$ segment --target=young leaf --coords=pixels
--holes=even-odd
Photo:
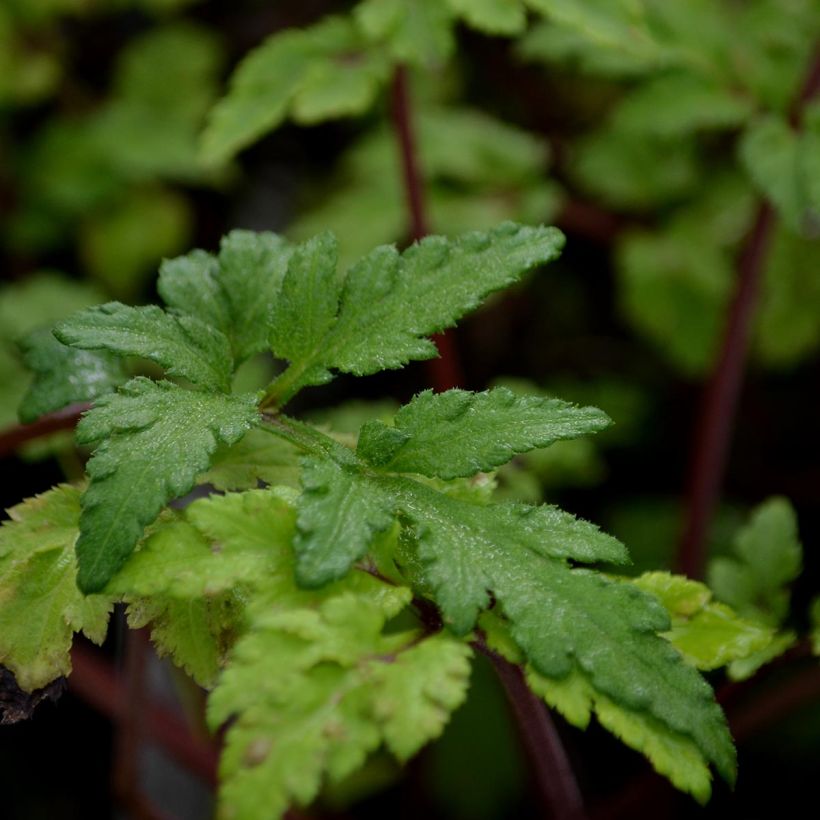
[[[213,109],[202,143],[203,158],[208,162],[218,163],[227,159],[279,125],[290,113],[297,122],[308,124],[329,118],[361,114],[370,106],[389,72],[390,63],[379,50],[366,48],[366,42],[352,21],[341,17],[330,17],[307,29],[286,31],[272,36],[246,56],[231,77],[229,93]]]
[[[241,585],[254,586],[264,580],[269,585],[275,578],[292,576],[291,544],[295,529],[295,513],[286,502],[269,491],[255,490],[196,500],[172,521],[164,522],[129,559],[107,586],[108,591],[130,598],[161,596],[193,600],[231,592]]]
[[[110,597],[100,595],[84,596],[76,587],[77,568],[74,551],[80,516],[80,490],[63,484],[42,495],[29,499],[8,511],[11,520],[4,522],[0,530],[0,662],[14,673],[20,687],[29,692],[71,671],[70,650],[74,633],[81,631],[94,642],[101,643],[105,636],[112,602]]]
[[[385,471],[415,473],[446,479],[470,476],[505,464],[516,454],[547,446],[559,440],[577,438],[603,429],[611,423],[607,415],[594,407],[579,408],[560,400],[535,397],[519,397],[506,388],[501,387],[476,394],[454,389],[438,395],[426,390],[398,411],[392,428],[376,420],[362,426],[357,451],[359,456]]]
[[[672,621],[672,628],[664,635],[687,660],[701,670],[712,670],[749,657],[767,648],[775,637],[774,631],[753,621],[743,619],[727,606],[712,601],[712,593],[706,585],[664,572],[645,573],[631,582],[657,597],[668,611]]]
[[[83,497],[83,507],[77,551],[79,563],[78,584],[84,592],[101,590],[131,553],[146,525],[153,521],[167,502],[186,493],[193,487],[196,477],[207,468],[218,443],[230,444],[239,440],[257,419],[255,396],[229,396],[188,391],[166,382],[158,383],[138,377],[125,385],[118,394],[103,397],[78,425],[77,436],[81,443],[102,442],[86,467],[92,482]]]
[[[20,420],[25,423],[33,422],[42,415],[61,409],[75,402],[87,402],[112,391],[127,379],[120,361],[110,353],[76,350],[59,343],[50,330],[42,329],[27,335],[19,344],[25,365],[34,373],[34,379],[19,408]]]
[[[227,743],[221,764],[223,783],[220,799],[225,815],[252,820],[282,816],[291,803],[306,804],[317,795],[324,776],[336,783],[361,766],[367,756],[383,742],[402,760],[409,758],[424,742],[439,735],[451,712],[464,700],[471,652],[465,644],[443,634],[420,640],[416,633],[381,634],[389,612],[372,597],[347,593],[326,596],[316,608],[300,608],[278,613],[265,610],[235,649],[232,662],[209,700],[208,718],[213,728],[234,717],[227,734]]]
[[[229,390],[233,366],[228,341],[222,333],[193,316],[168,314],[156,306],[131,307],[114,302],[87,309],[58,324],[54,333],[63,344],[86,350],[110,351],[120,356],[139,356],[155,362],[163,367],[169,375],[182,377],[201,387],[225,391]]]
[[[787,586],[799,575],[802,564],[802,547],[798,536],[796,515],[790,503],[784,498],[775,497],[756,508],[746,526],[736,534],[734,545],[735,557],[717,558],[710,563],[708,575],[709,585],[718,597],[742,615],[774,626],[779,625],[788,612],[790,594]]]
[[[212,596],[196,599],[165,598],[158,595],[148,599],[139,599],[129,602],[127,613],[129,628],[137,629],[149,626],[151,639],[159,657],[170,656],[176,666],[184,670],[196,683],[205,688],[212,688],[217,681],[237,633],[237,619],[242,610],[241,604],[230,596]]]
[[[339,299],[338,317],[332,322],[327,308],[331,297],[325,294],[320,322],[312,327],[309,340],[287,343],[290,350],[297,344],[304,355],[291,360],[291,367],[273,387],[274,396],[287,398],[301,386],[325,382],[330,368],[359,376],[405,365],[409,360],[430,358],[438,354],[434,344],[426,337],[453,325],[461,316],[477,307],[485,296],[518,280],[525,271],[555,259],[563,246],[564,236],[554,228],[535,228],[506,223],[490,232],[467,234],[453,240],[430,236],[400,254],[392,247],[379,247],[350,269],[342,283],[329,269],[321,276],[324,283],[336,282],[334,297]],[[328,331],[320,339],[317,329],[325,327]],[[287,355],[275,345],[274,354]]]

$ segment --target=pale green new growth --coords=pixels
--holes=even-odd
[[[214,728],[233,717],[221,763],[223,816],[254,820],[281,816],[291,803],[307,804],[317,795],[324,776],[336,783],[357,769],[383,743],[402,761],[413,755],[423,743],[439,735],[451,712],[463,701],[466,693],[470,651],[466,645],[444,634],[423,638],[415,633],[381,634],[386,619],[396,612],[395,601],[387,608],[368,597],[344,592],[325,596],[315,607],[276,612],[258,606],[251,632],[237,643],[232,662],[209,701],[209,720]]]
[[[736,534],[734,545],[735,557],[715,558],[709,566],[709,584],[718,598],[726,602],[742,615],[777,627],[788,611],[790,595],[788,585],[798,577],[802,566],[802,547],[798,537],[796,514],[787,499],[775,497],[760,505],[753,513],[747,525]]]
[[[274,332],[273,353],[287,358],[289,349],[295,353],[291,366],[269,392],[271,398],[282,402],[303,386],[326,382],[332,369],[361,376],[404,365],[415,359],[428,359],[438,354],[435,345],[426,337],[453,325],[466,313],[476,308],[487,295],[517,281],[526,271],[556,258],[564,244],[564,236],[554,228],[529,228],[507,223],[491,231],[470,233],[453,240],[430,236],[401,254],[392,246],[379,247],[353,266],[343,278],[335,275],[332,268],[318,269],[307,278],[292,264],[283,282],[282,304],[277,313],[286,321],[300,310],[309,310],[314,319],[308,330],[308,339],[290,343],[279,330]],[[326,253],[314,263],[331,266],[330,240],[326,240]],[[315,277],[319,277],[328,291],[315,296]],[[336,316],[330,314],[332,304],[338,304]]]
[[[164,368],[169,375],[181,377],[206,389],[228,391],[232,372],[232,362],[227,338],[220,331],[191,315],[166,313],[157,306],[131,307],[115,302],[96,307],[89,308],[58,324],[54,333],[63,344],[86,350],[104,350],[123,356],[138,356],[155,362]]]
[[[76,579],[77,570],[74,549],[80,514],[80,490],[62,484],[42,495],[31,498],[8,511],[11,520],[4,522],[0,531],[0,662],[14,673],[18,683],[24,690],[32,691],[71,671],[70,650],[75,632],[81,631],[94,642],[101,643],[105,637],[112,601],[110,597],[98,595],[85,597],[77,588]]]
[[[414,473],[446,479],[470,476],[505,464],[516,454],[547,446],[559,440],[576,438],[599,431],[611,423],[605,413],[593,407],[580,408],[560,400],[516,395],[506,388],[500,388],[477,394],[455,389],[435,396],[430,390],[420,394],[398,412],[391,428],[377,420],[364,425],[361,431],[357,451],[358,455],[383,470]]]
[[[22,422],[29,423],[46,414],[63,408],[73,403],[90,401],[113,390],[127,378],[120,362],[109,352],[95,352],[72,349],[60,343],[49,330],[41,329],[26,336],[20,343],[24,363],[34,374],[34,380],[19,407],[19,417]]]
[[[139,377],[126,384],[119,393],[103,397],[78,425],[77,436],[81,443],[101,442],[87,466],[91,483],[83,498],[83,512],[77,550],[80,567],[78,583],[85,592],[99,591],[104,586],[133,550],[144,529],[169,501],[190,491],[198,475],[208,468],[211,456],[219,443],[230,444],[239,440],[257,418],[255,396],[229,396],[188,391],[166,382],[156,383]]]
[[[668,611],[672,621],[672,628],[664,635],[683,655],[687,660],[701,670],[717,669],[735,661],[743,660],[769,647],[776,635],[772,629],[741,617],[727,606],[713,601],[711,590],[704,584],[664,572],[647,573],[632,581],[636,586],[656,596]]]

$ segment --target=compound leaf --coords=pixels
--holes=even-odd
[[[40,329],[26,336],[19,344],[25,365],[34,373],[34,378],[19,408],[19,417],[22,422],[29,423],[43,415],[63,408],[75,402],[87,402],[112,391],[127,378],[120,361],[110,353],[78,350],[65,346],[56,339],[50,330]]]
[[[392,612],[369,596],[344,592],[326,595],[316,607],[274,612],[266,609],[235,647],[232,662],[209,701],[209,720],[214,728],[233,717],[221,766],[223,785],[220,797],[224,815],[251,820],[281,816],[291,803],[306,804],[317,795],[324,776],[336,783],[360,766],[383,741],[401,760],[410,756],[426,741],[439,735],[451,711],[465,699],[470,648],[444,633],[420,640],[416,633],[381,634],[386,618]]]
[[[563,401],[533,396],[517,396],[510,390],[500,387],[480,394],[454,389],[438,395],[426,390],[398,411],[392,427],[373,420],[362,427],[357,450],[358,456],[387,471],[415,473],[446,479],[470,476],[482,471],[488,471],[507,462],[516,454],[547,446],[559,440],[577,438],[603,429],[612,422],[604,412],[593,407],[580,408]]]
[[[459,634],[471,629],[481,609],[488,607],[490,592],[511,624],[511,634],[537,672],[561,680],[579,666],[598,690],[631,711],[645,712],[674,730],[687,735],[728,780],[734,777],[734,752],[725,722],[708,685],[656,632],[669,629],[668,615],[656,601],[632,585],[618,583],[586,570],[571,569],[562,558],[569,557],[585,560],[625,559],[621,545],[592,526],[561,512],[551,528],[537,526],[551,508],[527,508],[522,505],[479,506],[447,497],[417,483],[400,478],[390,480],[402,511],[414,526],[425,578],[450,627]]]
[[[476,308],[487,295],[518,280],[525,271],[555,259],[563,246],[564,237],[557,229],[505,223],[492,231],[470,233],[451,240],[441,237],[428,237],[400,254],[391,246],[378,247],[348,271],[341,288],[338,315],[335,322],[331,322],[325,305],[319,325],[329,328],[321,341],[312,330],[309,343],[299,343],[302,350],[316,352],[291,361],[291,368],[281,377],[290,394],[303,385],[325,382],[330,368],[360,376],[402,366],[411,360],[431,358],[438,354],[435,345],[426,337],[453,325],[463,315]],[[329,272],[322,279],[332,281]]]
[[[94,592],[103,588],[132,552],[146,525],[153,521],[167,502],[190,491],[198,475],[208,468],[210,458],[219,443],[230,444],[239,440],[257,419],[255,396],[229,396],[188,391],[167,382],[156,383],[144,378],[137,378],[125,385],[119,393],[101,398],[77,426],[77,438],[82,443],[102,441],[86,467],[92,482],[84,495],[77,554],[79,563],[78,584],[84,592]]]
[[[84,596],[76,587],[77,566],[74,551],[80,516],[80,489],[62,484],[47,493],[27,500],[8,511],[10,518],[0,529],[0,661],[13,672],[21,688],[30,692],[71,671],[70,650],[74,633],[80,631],[99,644],[104,639],[112,600],[102,595]]]
[[[58,324],[53,332],[62,343],[79,349],[109,351],[120,356],[139,356],[155,362],[164,368],[169,375],[181,377],[204,388],[226,391],[230,388],[230,380],[233,370],[229,344],[223,333],[191,315],[172,315],[155,306],[130,307],[114,301],[100,306],[89,308]]]

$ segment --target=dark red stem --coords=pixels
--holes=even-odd
[[[84,403],[71,405],[56,412],[44,416],[33,423],[24,425],[15,425],[0,432],[0,457],[13,453],[17,449],[28,442],[57,431],[72,429],[76,424],[82,414],[90,408],[90,404]]]
[[[768,248],[775,222],[774,211],[768,203],[763,203],[759,208],[752,228],[739,256],[737,289],[731,305],[723,341],[705,393],[696,431],[687,491],[688,507],[684,533],[680,544],[677,570],[693,578],[701,577],[704,569],[708,531],[720,494],[749,347],[751,329]]]
[[[688,480],[686,521],[677,556],[677,570],[691,577],[701,577],[705,568],[708,531],[719,499],[726,466],[749,347],[752,326],[768,249],[776,220],[774,210],[768,202],[763,202],[758,208],[753,225],[738,257],[736,291],[732,301],[721,346],[708,382],[696,429]],[[789,119],[794,128],[799,127],[804,104],[820,91],[820,45],[815,54],[803,84],[791,108]]]
[[[392,83],[391,108],[392,119],[397,138],[408,213],[410,241],[419,241],[430,232],[427,216],[424,180],[420,169],[413,125],[407,68],[399,64],[395,70]],[[440,356],[428,362],[429,379],[436,391],[441,392],[465,383],[452,332],[447,332],[434,337]]]
[[[546,706],[528,686],[521,668],[510,662],[478,640],[471,644],[489,658],[503,686],[520,732],[522,742],[527,752],[546,817],[552,820],[586,820],[587,815],[578,783],[556,727]]]
[[[211,786],[217,783],[218,750],[216,744],[192,734],[187,725],[176,713],[162,706],[147,703],[140,717],[145,738],[155,743],[179,763]],[[68,677],[69,691],[118,724],[123,718],[128,700],[126,687],[111,665],[97,653],[78,641],[72,649],[72,674]]]

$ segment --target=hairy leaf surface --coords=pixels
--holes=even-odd
[[[223,333],[190,314],[172,315],[155,306],[131,307],[115,302],[85,310],[58,324],[54,334],[65,344],[79,349],[109,351],[120,356],[136,356],[146,358],[162,366],[169,375],[182,377],[204,388],[228,391],[233,370],[229,344]]]
[[[361,430],[357,451],[358,455],[378,467],[387,471],[415,473],[446,479],[470,476],[478,472],[490,470],[507,462],[516,454],[547,446],[559,440],[577,438],[603,429],[611,423],[607,415],[595,407],[580,408],[563,401],[532,396],[516,396],[511,390],[502,387],[481,393],[453,390],[438,394],[426,390],[398,411],[392,427],[378,421],[366,423]]]
[[[303,353],[291,360],[291,370],[282,377],[302,386],[326,381],[331,368],[356,375],[367,375],[381,370],[401,367],[409,361],[437,356],[436,346],[427,337],[452,325],[466,313],[476,308],[487,295],[518,280],[527,270],[555,259],[563,246],[564,236],[554,228],[529,228],[507,223],[489,232],[475,232],[450,240],[443,237],[428,237],[401,254],[391,245],[377,248],[350,269],[344,279],[334,279],[333,270],[325,270],[320,278],[329,286],[336,281],[335,292],[323,293],[311,307],[311,314],[322,318],[309,327],[309,341],[289,341],[284,348],[275,344],[273,353],[287,357],[286,348]],[[329,311],[330,295],[339,300],[338,316],[332,322]],[[310,297],[303,294],[299,301],[305,310]],[[319,328],[327,328],[321,339]]]
[[[230,444],[239,440],[257,419],[255,397],[200,393],[185,390],[167,382],[157,383],[139,377],[126,384],[118,394],[103,397],[78,425],[77,436],[81,444],[102,441],[86,467],[92,482],[83,497],[83,510],[77,552],[79,563],[78,584],[86,593],[101,590],[127,558],[142,535],[144,527],[156,518],[163,506],[191,489],[197,476],[208,468],[211,457],[219,443]]]

